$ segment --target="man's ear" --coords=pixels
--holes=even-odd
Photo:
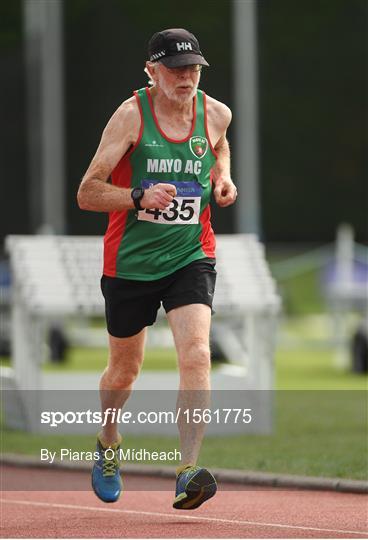
[[[147,61],[145,65],[145,70],[144,70],[149,77],[153,80],[154,80],[153,75],[155,70],[154,69],[154,64],[153,66],[152,62]]]

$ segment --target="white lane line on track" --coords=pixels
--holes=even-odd
[[[36,501],[32,501],[8,499],[0,499],[0,503],[5,503],[20,504],[32,506],[45,506],[53,508],[59,508],[100,512],[114,513],[118,513],[153,516],[169,518],[181,518],[191,520],[202,520],[217,523],[225,523],[233,525],[252,525],[257,526],[293,529],[346,534],[368,535],[368,531],[358,531],[322,528],[272,523],[257,522],[242,520],[235,520],[220,518],[216,518],[200,516],[192,516],[175,513],[164,513],[141,511],[127,510],[121,509],[103,508],[91,506],[74,505],[58,503],[52,503]]]

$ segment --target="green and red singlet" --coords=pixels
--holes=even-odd
[[[207,257],[215,257],[215,240],[210,221],[210,208],[209,204],[212,185],[211,170],[216,160],[216,153],[211,144],[208,134],[206,112],[206,95],[199,89],[193,101],[193,119],[190,134],[184,140],[175,140],[170,138],[161,130],[156,117],[149,89],[143,88],[134,93],[138,103],[141,117],[141,128],[137,142],[123,157],[113,171],[111,176],[113,185],[127,188],[140,187],[148,188],[157,183],[171,183],[176,186],[177,195],[167,210],[154,209],[118,211],[109,213],[109,223],[104,239],[104,275],[135,280],[155,280],[170,274],[195,260]]]

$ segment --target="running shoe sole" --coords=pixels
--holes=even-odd
[[[206,470],[202,470],[195,475],[190,480],[186,486],[185,491],[177,496],[174,501],[173,507],[177,509],[194,509],[199,507],[204,502],[214,496],[217,490],[217,484],[211,473]]]

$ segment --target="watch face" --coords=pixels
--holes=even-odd
[[[135,200],[139,199],[138,200],[143,197],[143,189],[138,187],[139,188],[134,188],[132,192],[132,196]]]

